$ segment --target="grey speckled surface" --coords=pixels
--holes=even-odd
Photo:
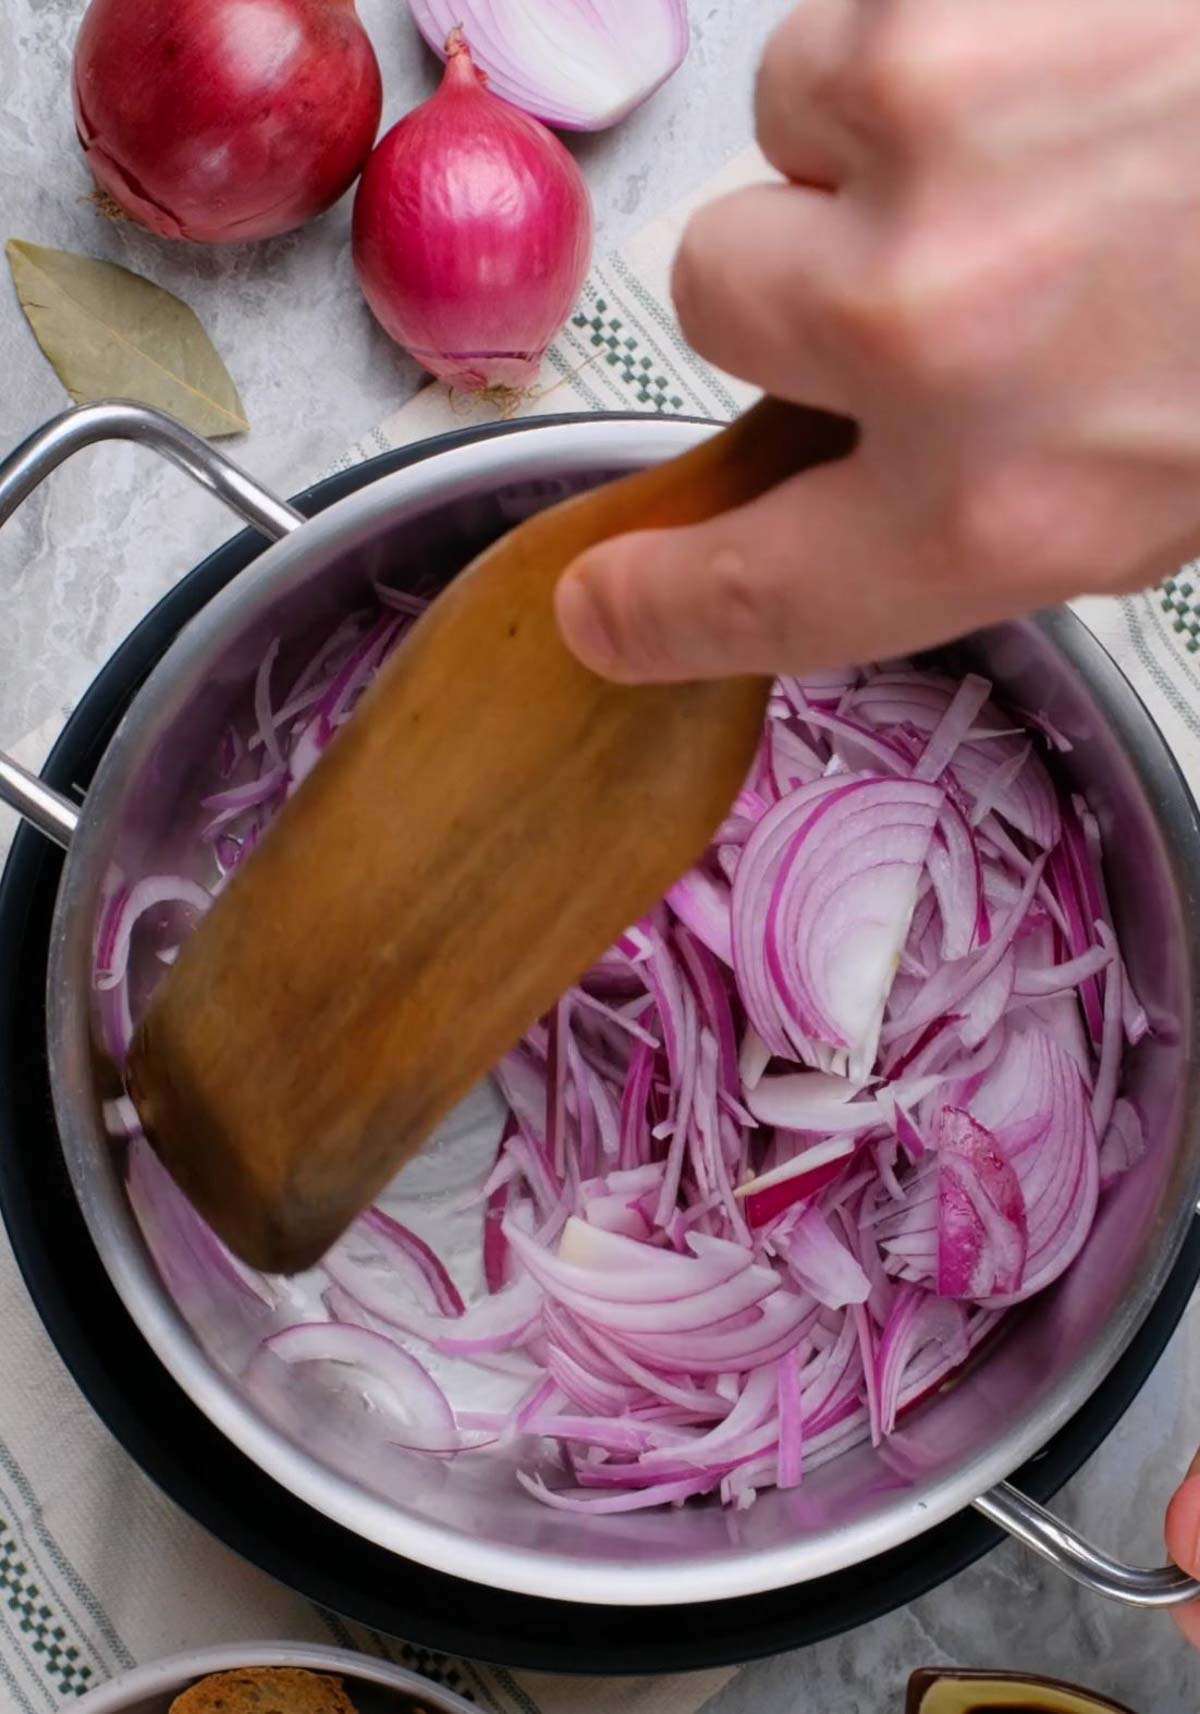
[[[269,484],[291,493],[321,473],[343,450],[415,392],[421,372],[379,332],[356,288],[347,244],[351,198],[306,230],[262,245],[204,250],[163,242],[130,225],[107,222],[87,203],[91,181],[75,143],[69,96],[69,61],[83,0],[0,0],[0,239],[15,237],[105,256],[146,274],[191,302],[213,338],[242,393],[253,431],[222,445]],[[29,505],[0,542],[0,737],[10,742],[54,717],[81,692],[99,664],[165,587],[231,530],[220,510],[148,454],[112,448],[85,454]],[[748,140],[751,84],[757,53],[772,24],[788,10],[785,0],[693,0],[693,50],[681,74],[625,124],[608,134],[571,140],[594,190],[601,247],[610,247],[707,176]],[[16,308],[6,268],[0,268],[0,447],[7,448],[67,402]],[[436,87],[436,62],[423,49],[403,0],[363,0],[359,8],[382,61],[387,126]]]
[[[416,389],[418,372],[379,335],[356,291],[347,252],[348,202],[305,232],[259,247],[205,252],[166,245],[133,228],[106,224],[87,204],[88,179],[73,143],[66,78],[80,0],[0,0],[0,235],[84,250],[124,262],[182,294],[204,318],[242,391],[254,430],[226,448],[282,492],[300,488]],[[58,721],[106,656],[161,591],[231,530],[219,508],[145,453],[109,448],[88,453],[59,475],[0,537],[0,737],[35,762]],[[899,1709],[906,1674],[916,1664],[1007,1665],[1087,1680],[1146,1714],[1194,1714],[1200,1707],[1200,1665],[1164,1617],[1135,1615],[1097,1602],[1010,1546],[907,1610],[837,1641],[745,1670],[716,1700],[710,1714],[886,1714]],[[684,73],[620,130],[576,145],[596,195],[602,246],[616,243],[735,153],[749,135],[749,87],[758,46],[787,0],[692,0],[696,42]],[[1200,1433],[1199,1315],[1194,1310],[1125,1421],[1061,1499],[1064,1512],[1107,1546],[1146,1560],[1159,1558],[1162,1508]],[[0,277],[0,447],[7,448],[64,404],[63,397]],[[384,65],[391,119],[431,89],[435,75],[399,0],[363,0],[362,10]]]

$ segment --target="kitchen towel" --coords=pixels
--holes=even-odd
[[[129,1665],[207,1643],[274,1636],[341,1643],[395,1659],[435,1677],[497,1714],[693,1714],[728,1680],[726,1671],[655,1679],[583,1680],[510,1673],[441,1657],[350,1624],[314,1607],[239,1560],[159,1494],[98,1423],[57,1358],[28,1300],[5,1240],[0,1236],[0,1711],[4,1714],[52,1714],[80,1693]],[[686,347],[670,310],[669,268],[679,232],[693,204],[767,173],[761,157],[751,149],[705,187],[595,267],[574,316],[548,354],[537,390],[519,407],[521,416],[585,410],[630,410],[728,418],[751,398],[751,390],[706,366]],[[1170,741],[1195,790],[1200,784],[1200,572],[1189,567],[1149,595],[1077,602],[1077,609],[1126,672]],[[347,454],[341,466],[466,423],[494,419],[496,407],[429,387]],[[55,733],[51,723],[14,748],[27,764],[39,765]]]

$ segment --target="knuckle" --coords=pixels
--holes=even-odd
[[[845,290],[838,307],[843,332],[864,357],[919,380],[935,367],[940,347],[936,296],[929,283],[900,264],[885,265]]]
[[[761,654],[764,648],[774,651],[785,648],[794,623],[793,604],[786,589],[769,576],[764,576],[749,555],[738,546],[722,545],[713,552],[705,568],[708,587],[707,624],[713,638],[736,659],[745,660]]]
[[[678,318],[686,339],[700,350],[708,320],[714,277],[721,269],[721,247],[717,239],[712,208],[706,206],[692,216],[686,227],[676,252],[672,271],[671,290]]]
[[[994,470],[972,476],[952,495],[942,520],[942,534],[948,560],[976,581],[993,582],[1017,575],[1017,569],[1027,567],[1031,533],[1027,521],[1025,485],[1022,479]]]
[[[1025,462],[1010,465],[1000,461],[981,468],[964,481],[948,505],[943,522],[943,546],[946,560],[979,585],[1011,592],[1015,600],[1030,606],[1056,602],[1109,577],[1112,555],[1090,522],[1091,512],[1074,504],[1068,487],[1053,469],[1038,469]]]
[[[921,40],[891,32],[863,45],[862,51],[843,73],[841,94],[846,107],[869,128],[902,139],[913,138],[933,128],[950,95],[940,55],[931,52]]]
[[[807,55],[806,46],[809,4],[789,15],[768,37],[756,74],[754,92],[755,114],[759,120],[767,113],[773,118],[786,112],[793,103],[793,95],[797,82],[803,78]]]
[[[906,298],[897,279],[882,271],[869,281],[860,281],[842,292],[834,307],[840,330],[856,350],[869,361],[882,363],[893,369],[909,370],[923,353],[924,339],[920,315]]]
[[[845,333],[863,353],[921,384],[942,389],[986,386],[1010,361],[1011,312],[1006,310],[1006,278],[992,267],[985,249],[967,232],[943,222],[925,222],[891,240],[886,251],[845,290],[840,308]]]
[[[836,84],[835,73],[844,56],[841,43],[845,33],[842,0],[806,0],[779,24],[768,39],[755,79],[754,104],[758,140],[770,159],[774,152],[784,152],[794,132],[805,124],[810,105],[824,105]]]

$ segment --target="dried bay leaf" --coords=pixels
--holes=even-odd
[[[117,264],[12,239],[5,248],[19,300],[40,345],[72,399],[78,403],[117,397],[133,399],[170,413],[195,432],[211,438],[245,431],[249,427],[236,387],[193,310],[173,294]]]

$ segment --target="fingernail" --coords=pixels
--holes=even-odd
[[[568,646],[584,664],[601,673],[608,673],[617,665],[618,653],[603,612],[585,575],[572,570],[560,580],[556,592],[556,611],[560,631]]]

